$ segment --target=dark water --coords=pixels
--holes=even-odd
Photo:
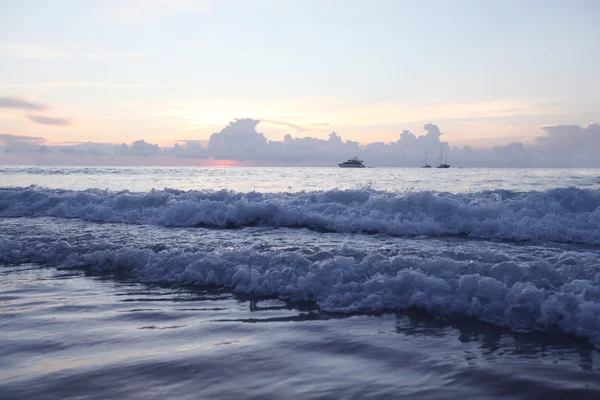
[[[264,399],[301,398],[327,399],[402,398],[450,399],[454,398],[559,399],[597,399],[600,394],[600,353],[589,343],[562,336],[538,333],[517,333],[471,320],[451,317],[441,318],[417,311],[372,315],[339,315],[320,312],[311,304],[291,304],[275,299],[242,297],[214,288],[169,288],[126,281],[117,276],[92,276],[79,271],[62,271],[33,264],[1,267],[0,306],[0,395],[2,399],[211,398],[227,399],[248,398]]]

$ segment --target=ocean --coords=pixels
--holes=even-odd
[[[390,169],[215,167],[2,167],[0,176],[0,399],[443,399],[600,399],[600,170],[566,169]]]

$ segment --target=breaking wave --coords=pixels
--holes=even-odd
[[[596,252],[555,251],[539,248],[526,249],[515,256],[497,249],[485,247],[438,251],[438,246],[426,244],[419,254],[404,252],[394,255],[344,246],[326,250],[301,245],[294,249],[262,248],[256,246],[191,248],[187,247],[157,249],[137,247],[135,243],[119,244],[101,240],[91,235],[75,240],[67,238],[56,239],[38,234],[12,239],[0,237],[0,263],[17,263],[32,262],[58,266],[65,269],[82,268],[102,272],[120,271],[143,283],[210,285],[228,288],[238,293],[275,296],[294,301],[313,301],[325,312],[375,312],[403,310],[415,307],[443,315],[460,314],[516,330],[552,331],[581,337],[600,347],[600,271],[599,256]]]
[[[169,189],[138,193],[125,191],[115,192],[92,189],[81,191],[49,189],[32,186],[25,188],[0,188],[0,217],[41,217],[76,218],[98,222],[156,225],[170,227],[198,226],[232,228],[259,225],[278,227],[306,227],[311,229],[343,233],[377,233],[397,236],[440,235],[457,235],[476,238],[565,242],[591,244],[600,244],[600,190],[563,188],[541,191],[518,192],[510,191],[487,191],[475,193],[446,193],[429,191],[398,193],[368,189],[283,193],[236,192],[224,190],[218,191],[184,191]]]

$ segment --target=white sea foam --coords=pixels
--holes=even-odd
[[[400,236],[433,235],[461,235],[477,238],[568,242],[600,244],[600,191],[572,188],[525,192],[493,191],[454,194],[426,191],[401,194],[367,189],[353,190],[337,190],[291,193],[241,193],[224,190],[218,191],[201,191],[155,190],[143,193],[105,191],[94,189],[79,191],[49,189],[29,187],[0,189],[0,217],[45,216],[64,218],[79,218],[90,221],[171,226],[243,227],[253,225],[263,225],[279,227],[301,227],[343,233],[379,233]]]
[[[79,238],[80,242],[72,244],[65,238],[21,236],[18,240],[0,236],[0,262],[37,262],[67,268],[90,268],[97,271],[124,271],[140,282],[178,284],[211,285],[229,288],[238,293],[278,296],[285,299],[316,302],[322,310],[334,312],[375,312],[401,310],[416,307],[440,314],[456,313],[517,330],[556,331],[581,337],[600,347],[600,255],[592,251],[576,251],[524,250],[516,256],[489,248],[440,250],[424,239],[422,246],[431,246],[421,253],[401,252],[389,256],[372,250],[360,250],[343,245],[334,250],[316,250],[300,246],[295,249],[261,249],[257,246],[189,248],[170,248],[158,251],[129,244],[117,244],[95,238]]]

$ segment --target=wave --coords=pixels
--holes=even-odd
[[[600,190],[565,188],[542,191],[517,192],[511,191],[490,191],[455,194],[428,191],[397,193],[368,189],[283,193],[271,193],[220,191],[185,191],[169,189],[138,193],[125,191],[117,192],[95,189],[80,191],[49,189],[32,186],[25,188],[0,188],[0,217],[43,217],[76,218],[97,222],[156,225],[170,227],[200,226],[224,228],[232,228],[259,225],[279,227],[306,227],[311,229],[343,233],[377,233],[397,236],[442,235],[457,235],[476,238],[565,242],[570,243],[600,244]]]
[[[581,337],[600,347],[600,273],[599,254],[592,252],[555,252],[532,247],[516,256],[486,247],[437,252],[435,245],[420,254],[387,255],[377,251],[356,249],[343,246],[327,250],[299,246],[294,249],[262,249],[256,246],[197,248],[139,248],[134,242],[124,245],[91,237],[53,240],[51,236],[37,234],[13,239],[0,237],[0,263],[21,263],[30,262],[54,265],[64,269],[89,269],[100,272],[124,272],[138,282],[147,283],[209,285],[228,288],[238,293],[273,296],[294,301],[313,301],[325,312],[380,312],[419,308],[443,315],[460,314],[516,330],[552,331]]]

